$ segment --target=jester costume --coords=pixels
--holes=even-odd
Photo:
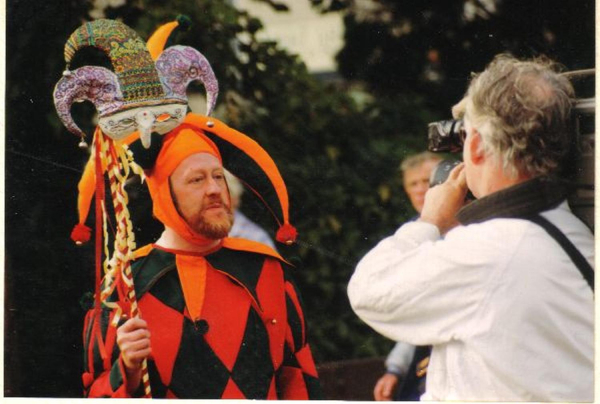
[[[114,253],[111,258],[105,242],[104,278],[96,284],[96,306],[86,314],[83,336],[85,349],[83,382],[85,397],[119,397],[138,396],[164,398],[312,399],[321,397],[318,377],[307,340],[306,322],[299,293],[292,279],[293,267],[269,247],[249,240],[224,238],[217,243],[194,231],[180,215],[173,200],[169,178],[182,161],[197,153],[209,153],[258,195],[280,225],[276,239],[287,244],[293,243],[297,231],[289,224],[287,189],[272,159],[256,142],[213,118],[191,113],[181,117],[179,108],[186,103],[185,87],[193,78],[199,78],[207,88],[208,115],[214,106],[217,88],[210,66],[198,52],[186,47],[171,47],[162,51],[170,33],[179,25],[175,22],[161,27],[148,42],[148,52],[157,65],[159,89],[149,69],[134,70],[141,75],[136,89],[131,71],[125,75],[122,61],[114,63],[116,75],[109,71],[90,75],[88,66],[66,73],[54,90],[57,109],[66,126],[74,133],[83,136],[69,116],[67,106],[78,99],[88,99],[107,110],[108,103],[113,110],[105,113],[99,108],[99,127],[96,131],[93,151],[79,186],[79,222],[71,237],[78,242],[85,242],[91,234],[85,223],[94,194],[96,198],[97,268],[99,264],[99,238],[109,238],[101,175],[108,171],[117,222]],[[129,167],[146,180],[153,203],[154,216],[188,243],[199,247],[212,246],[201,253],[170,249],[164,245],[152,244],[135,251],[122,183]],[[117,329],[128,317],[143,317],[148,324],[152,352],[142,365],[142,380],[136,392],[127,391],[127,372],[116,341]],[[65,54],[70,55],[83,46],[98,46],[115,59],[123,56],[113,51],[124,47],[128,52],[139,41],[132,30],[115,21],[99,20],[85,25],[74,33],[67,44]],[[97,102],[98,87],[103,89],[102,102]],[[111,39],[103,43],[101,39],[108,31]],[[98,84],[99,76],[107,80],[104,85]],[[147,77],[153,85],[143,87]],[[140,99],[125,101],[125,95]]]
[[[148,363],[152,395],[156,398],[303,399],[318,398],[320,393],[315,368],[306,339],[306,326],[298,292],[291,278],[291,269],[277,254],[253,242],[226,238],[217,250],[203,256],[170,251],[151,246],[143,250],[133,264],[134,282],[141,312],[151,334],[152,355]],[[123,365],[115,341],[116,328],[110,328],[106,337],[108,351],[113,353],[109,360],[102,361],[98,348],[90,345],[90,333],[94,310],[87,317],[84,339],[86,344],[86,371],[83,377],[86,397],[126,397]],[[188,271],[192,271],[204,268],[205,292],[201,313],[195,319],[187,308],[181,281]],[[102,314],[104,327],[111,322],[115,313],[105,309]]]
[[[217,247],[204,254],[169,250],[156,245],[149,245],[137,251],[132,266],[135,290],[140,310],[151,334],[152,355],[148,363],[150,383],[154,397],[205,398],[300,399],[320,397],[317,375],[306,335],[306,326],[299,293],[292,279],[293,268],[274,251],[265,245],[241,239],[225,238]],[[195,153],[209,153],[221,159],[221,153],[210,137],[217,131],[224,137],[240,134],[214,119],[189,114],[184,123],[166,135],[154,166],[146,175],[153,203],[153,214],[164,224],[195,245],[202,245],[208,241],[189,227],[177,212],[169,188],[169,176],[182,160]],[[102,359],[92,337],[95,311],[91,309],[86,320],[85,341],[87,354],[84,381],[87,395],[93,397],[123,397],[125,393],[125,374],[115,341],[116,328],[104,326],[105,352],[112,352],[111,358]],[[104,309],[101,324],[112,324],[117,311]]]

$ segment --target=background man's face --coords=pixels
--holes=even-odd
[[[179,213],[182,217],[195,232],[212,239],[219,239],[227,236],[233,223],[233,218],[228,190],[225,180],[223,167],[217,157],[207,153],[198,153],[190,156],[181,162],[170,177],[173,201]]]
[[[436,160],[428,160],[416,167],[405,170],[403,177],[403,182],[404,188],[415,210],[420,213],[423,207],[425,194],[429,187],[429,178],[435,166],[440,162]]]

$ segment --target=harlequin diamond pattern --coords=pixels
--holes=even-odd
[[[274,372],[272,361],[269,354],[269,341],[267,331],[263,322],[255,311],[252,308],[249,312],[244,336],[232,374],[232,378],[236,383],[247,398],[266,398],[268,393],[271,382]]]
[[[176,357],[170,385],[164,386],[152,361],[149,362],[149,366],[154,398],[165,397],[166,392],[170,391],[179,398],[222,398],[227,386],[231,379],[246,398],[255,399],[263,399],[267,398],[274,374],[274,370],[269,352],[269,341],[267,331],[263,322],[256,311],[252,308],[248,313],[244,335],[234,367],[230,373],[203,337],[207,327],[200,327],[188,318],[184,318],[182,335],[179,350]],[[202,320],[202,325],[206,326],[206,322]]]
[[[172,381],[169,387],[179,398],[220,398],[229,379],[229,372],[205,341],[203,334],[197,331],[193,322],[186,318],[183,325],[183,331],[180,346],[173,369]]]

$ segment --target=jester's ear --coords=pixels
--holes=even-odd
[[[162,147],[164,136],[154,131],[151,135],[151,141],[150,146],[147,150],[143,145],[139,137],[130,144],[129,145],[129,149],[133,154],[134,159],[137,164],[145,170],[149,170],[153,168],[155,164]]]

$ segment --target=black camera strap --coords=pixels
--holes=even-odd
[[[525,218],[535,223],[542,227],[550,236],[554,238],[568,255],[576,266],[593,291],[594,291],[594,270],[582,254],[564,234],[561,230],[552,223],[540,215],[536,214]]]
[[[479,223],[498,218],[505,218],[524,219],[535,223],[542,227],[549,235],[555,239],[571,259],[594,292],[594,270],[582,254],[563,233],[559,228],[540,215],[540,213],[555,208],[565,201],[572,188],[573,184],[558,178],[550,177],[537,177],[527,181],[488,195],[465,206],[456,215],[459,222],[464,225]]]

